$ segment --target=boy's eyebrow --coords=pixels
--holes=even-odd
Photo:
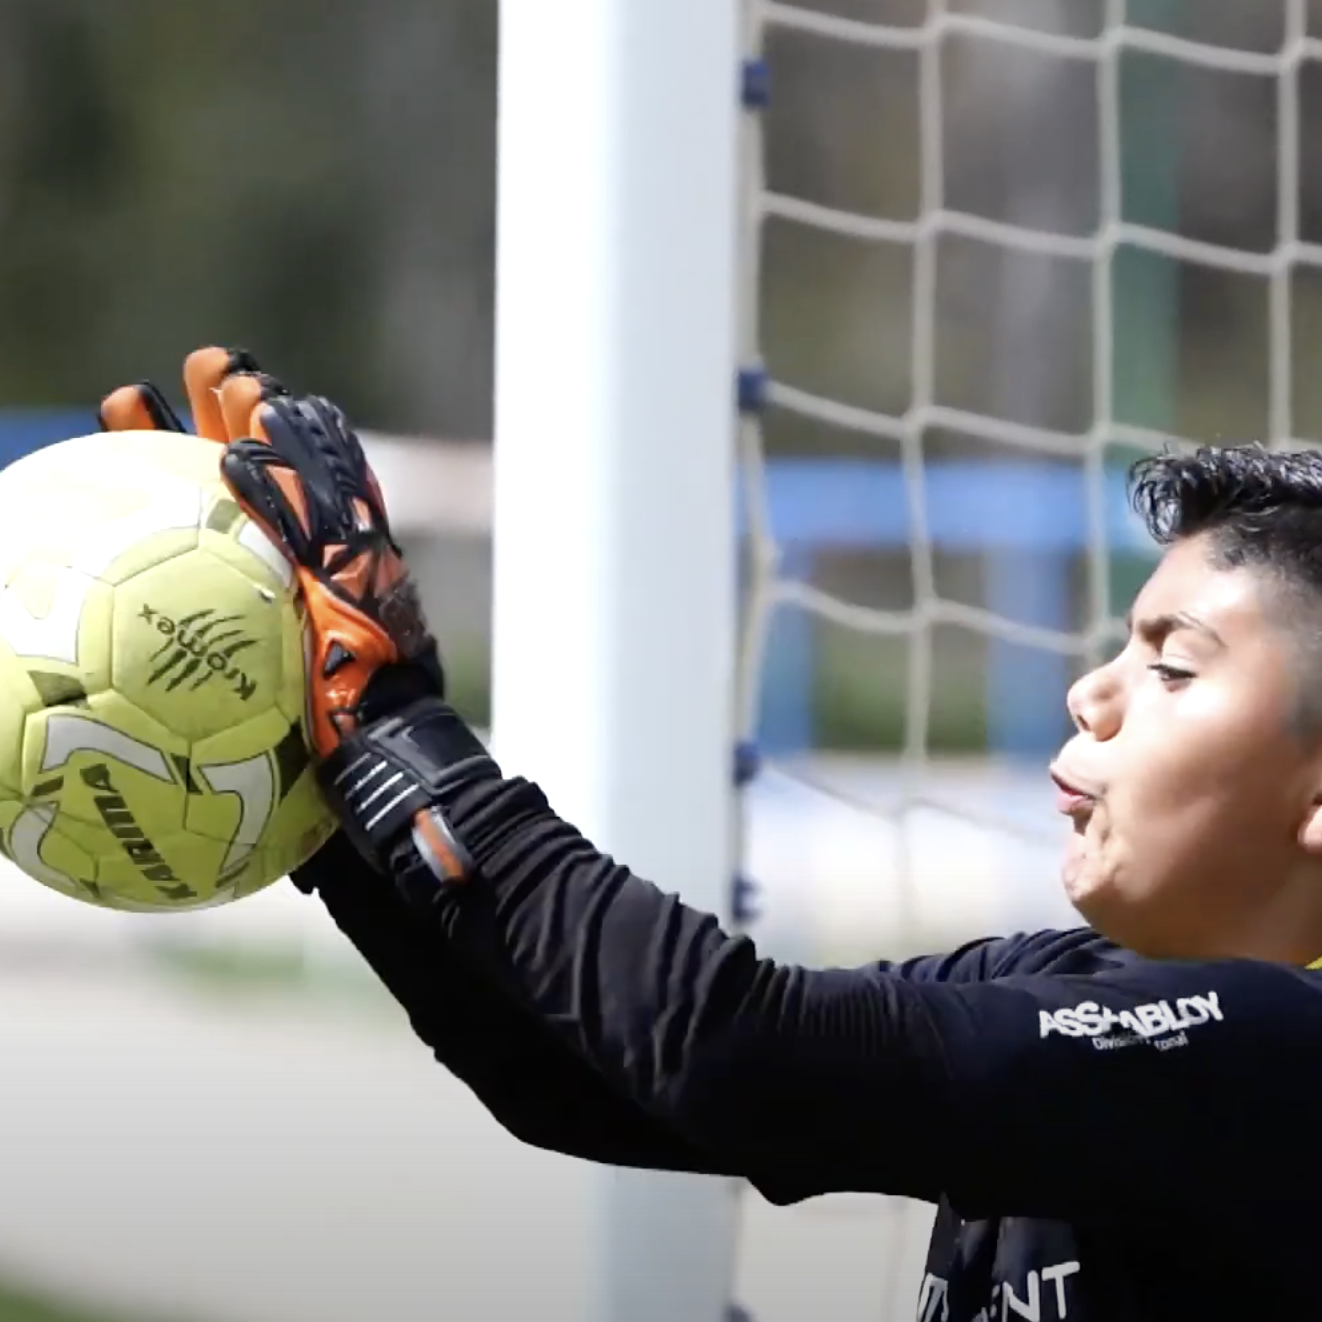
[[[1145,639],[1161,638],[1177,630],[1190,630],[1201,634],[1223,649],[1226,645],[1224,639],[1212,626],[1192,613],[1185,611],[1168,612],[1136,620],[1132,609],[1125,615],[1125,624],[1131,634],[1136,632]]]

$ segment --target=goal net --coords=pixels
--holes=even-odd
[[[1179,0],[755,0],[745,91],[747,108],[743,427],[743,727],[764,758],[751,788],[747,872],[762,885],[758,931],[773,951],[834,963],[936,950],[976,936],[1072,921],[1055,884],[1058,839],[1043,764],[1068,731],[1063,698],[1072,678],[1114,644],[1125,609],[1154,556],[1127,511],[1124,471],[1136,454],[1166,445],[1220,440],[1299,445],[1322,433],[1322,385],[1307,367],[1322,332],[1322,189],[1322,134],[1322,5],[1296,0],[1231,5]],[[786,1215],[751,1206],[744,1219],[740,1297],[758,1319],[912,1317],[931,1212],[897,1202],[825,1200]],[[774,1217],[800,1217],[796,1235],[771,1235]]]

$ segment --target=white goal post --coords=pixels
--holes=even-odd
[[[736,606],[734,508],[740,22],[734,0],[502,0],[500,12],[492,740],[504,768],[537,779],[561,814],[635,870],[710,912],[727,913],[736,856],[732,785]],[[594,1322],[720,1322],[730,1296],[736,1192],[720,1180],[620,1171],[602,1171]]]
[[[908,953],[1015,927],[1073,921],[1054,889],[1056,818],[1026,790],[1021,768],[1064,735],[1068,679],[1115,641],[1130,586],[1154,548],[1128,510],[1123,467],[1136,453],[1228,435],[1291,446],[1320,434],[1322,393],[1306,366],[1322,326],[1322,194],[1305,187],[1315,160],[1322,20],[1307,0],[1235,5],[1168,0],[562,0],[501,0],[493,733],[505,767],[542,780],[560,811],[621,859],[701,906],[727,915],[736,858],[731,757],[735,732],[757,719],[768,771],[869,822],[888,853],[865,869],[835,827],[785,828],[801,889],[814,854],[812,910],[825,909],[830,873],[865,873],[888,940]],[[717,1322],[732,1299],[734,1195],[717,1182],[603,1174],[599,1322]],[[889,1228],[868,1239],[868,1271],[899,1317],[917,1296],[926,1206],[872,1199]],[[814,725],[813,696],[838,677],[870,692],[872,764],[853,767]],[[736,531],[748,551],[744,672],[736,683]],[[973,694],[986,731],[976,737],[935,720],[946,702]],[[777,83],[743,86],[768,115],[740,111],[743,58],[763,52]],[[777,1283],[745,1281],[749,1303],[765,1312],[792,1293],[782,1252]],[[814,546],[857,557],[850,571],[807,563]],[[742,423],[734,383],[765,347],[768,373],[749,372]],[[743,455],[742,526],[735,525],[735,451]],[[862,586],[864,556],[889,579]],[[854,887],[847,920],[866,925]]]

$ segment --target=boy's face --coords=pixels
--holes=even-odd
[[[1067,847],[1062,876],[1069,899],[1092,926],[1121,944],[1152,956],[1263,955],[1274,958],[1322,956],[1322,951],[1262,949],[1264,932],[1286,929],[1305,889],[1318,886],[1316,911],[1322,912],[1322,879],[1314,882],[1322,825],[1322,740],[1304,735],[1297,715],[1302,652],[1287,625],[1286,604],[1260,570],[1215,568],[1205,540],[1195,537],[1171,547],[1133,605],[1131,639],[1118,657],[1078,681],[1068,699],[1078,731],[1052,766],[1075,831]],[[1319,935],[1299,932],[1301,944]]]

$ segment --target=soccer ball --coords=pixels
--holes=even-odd
[[[316,784],[304,728],[304,620],[288,563],[229,495],[219,476],[220,445],[192,436],[146,431],[99,434],[65,441],[32,453],[0,471],[0,849],[23,873],[62,893],[93,904],[121,910],[185,910],[227,903],[261,890],[306,860],[333,833],[334,822]]]

